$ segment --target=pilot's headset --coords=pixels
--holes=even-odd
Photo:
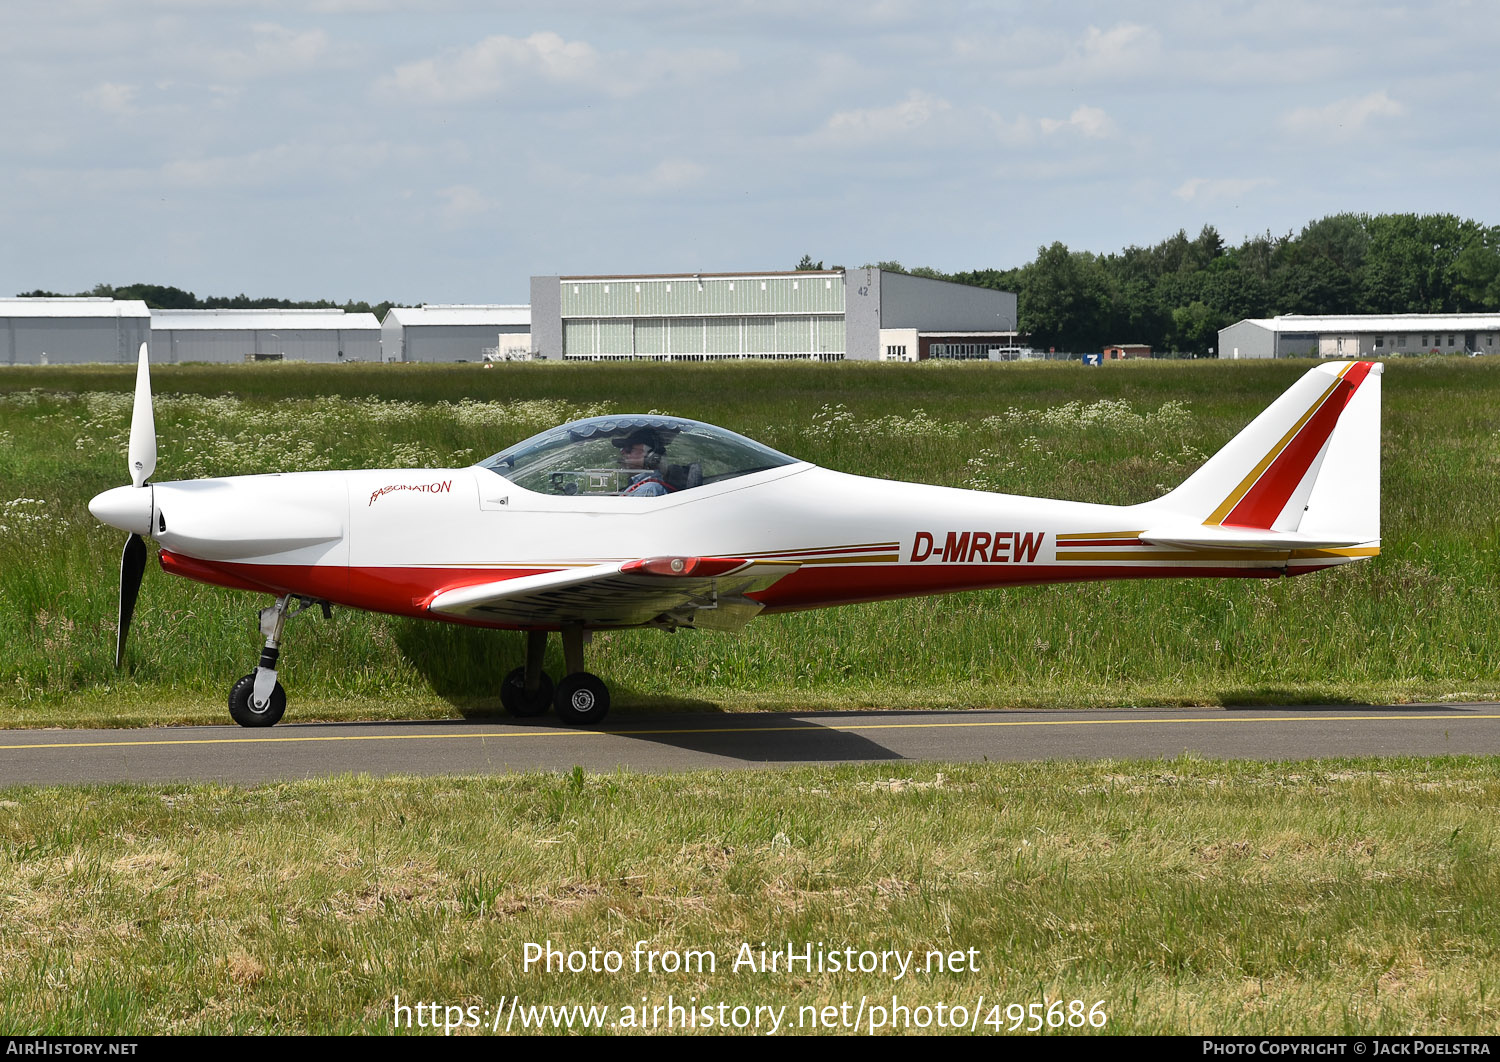
[[[665,445],[659,432],[650,428],[642,428],[632,432],[626,436],[613,440],[614,445],[622,450],[640,443],[646,446],[643,462],[643,468],[654,470],[658,469],[665,454]]]

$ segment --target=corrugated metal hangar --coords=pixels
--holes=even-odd
[[[156,310],[151,312],[151,343],[153,360],[160,362],[234,362],[250,360],[289,360],[311,362],[380,361],[380,326],[373,313],[346,313],[339,309],[243,310],[213,309],[209,310]]]
[[[516,359],[531,353],[531,307],[516,305],[424,305],[420,307],[394,307],[387,312],[381,327],[382,352],[385,361],[443,361],[454,362]]]
[[[133,362],[140,344],[151,339],[151,314],[143,301],[115,301],[109,298],[0,298],[0,364],[71,364],[97,362]]]
[[[130,361],[141,342],[151,342],[154,360],[165,363],[257,360],[454,362],[528,359],[533,356],[571,360],[638,359],[663,360],[785,359],[844,360],[1007,359],[1017,352],[1016,294],[870,268],[852,271],[531,278],[533,305],[431,305],[392,308],[378,325],[372,314],[347,314],[340,310],[147,310],[143,302],[116,302],[106,299],[0,299],[7,363],[52,362]]]
[[[873,269],[848,271],[531,277],[533,346],[541,357],[571,360],[728,360],[732,359],[873,360],[920,360],[928,357],[993,358],[997,351],[1016,347],[1016,294]]]
[[[1309,315],[1284,315],[1272,319],[1246,319],[1219,331],[1219,358],[1228,359],[1322,356],[1327,357],[1377,357],[1408,354],[1495,354],[1500,333],[1500,314]]]

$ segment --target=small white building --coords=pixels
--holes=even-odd
[[[151,310],[152,360],[165,363],[276,360],[331,363],[380,360],[380,325],[372,313],[346,313],[340,309],[243,309],[175,310]]]
[[[1312,356],[1325,357],[1379,357],[1422,354],[1492,354],[1500,352],[1500,313],[1480,314],[1318,315],[1285,315],[1267,319],[1246,319],[1219,331],[1219,358],[1227,359]]]
[[[0,298],[0,365],[30,364],[133,363],[141,343],[150,340],[151,314],[144,301],[89,297],[64,297],[60,298]]]
[[[381,342],[384,361],[477,362],[491,360],[516,360],[534,349],[531,340],[531,307],[527,305],[454,305],[391,307],[381,325]]]

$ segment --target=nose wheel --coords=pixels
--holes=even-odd
[[[267,727],[275,725],[283,716],[286,706],[285,692],[280,682],[275,682],[269,697],[258,707],[254,696],[255,674],[251,673],[241,678],[231,689],[228,701],[229,711],[234,721],[243,727]]]
[[[244,727],[267,727],[275,725],[283,716],[286,706],[285,692],[277,677],[276,665],[279,658],[279,646],[286,620],[319,603],[326,619],[332,614],[328,602],[284,594],[273,606],[261,610],[259,616],[260,629],[266,639],[257,668],[237,681],[229,693],[228,704],[231,716],[236,723]]]

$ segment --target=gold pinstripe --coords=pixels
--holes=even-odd
[[[1132,531],[1081,533],[1058,533],[1057,538],[1058,544],[1077,545],[1085,545],[1084,540],[1097,539],[1129,538],[1144,534],[1144,530]]]
[[[1371,557],[1380,555],[1380,547],[1356,547],[1352,548],[1302,549],[1292,550],[1291,559],[1308,559],[1332,556],[1355,557]]]
[[[1284,559],[1289,551],[1265,550],[1142,550],[1126,552],[1089,552],[1085,553],[1057,552],[1057,561],[1120,561],[1177,560],[1189,561],[1202,560],[1252,560],[1274,561]]]

